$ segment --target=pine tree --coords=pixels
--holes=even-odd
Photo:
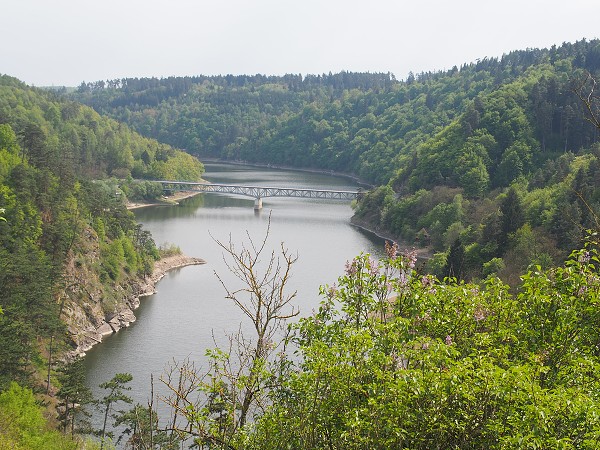
[[[500,206],[501,217],[500,218],[500,233],[498,241],[498,256],[500,256],[506,252],[510,235],[518,230],[525,222],[522,204],[518,194],[513,186],[508,191],[506,196]]]

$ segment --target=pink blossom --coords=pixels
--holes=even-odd
[[[428,287],[432,287],[434,283],[434,282],[431,276],[427,276],[427,275],[422,277],[421,282],[422,286],[426,288]]]
[[[329,298],[333,298],[337,295],[338,291],[336,284],[334,284],[328,289],[327,294]]]
[[[423,287],[427,289],[427,292],[431,294],[435,294],[436,290],[434,286],[434,279],[430,276],[423,276],[421,280],[421,283]]]
[[[403,287],[405,287],[408,283],[408,278],[406,273],[403,269],[399,274],[398,279],[399,284]]]
[[[445,344],[448,345],[452,345],[453,341],[450,335],[447,335],[445,339]]]
[[[370,257],[369,258],[370,275],[373,276],[377,276],[379,273],[379,269],[377,261]]]
[[[408,262],[408,266],[410,269],[414,269],[417,259],[417,253],[415,249],[411,250],[413,251],[403,253],[405,258],[406,258]]]
[[[581,263],[589,263],[590,259],[590,255],[589,251],[585,251],[579,256],[578,261]]]
[[[351,261],[353,262],[347,261],[346,262],[345,267],[345,271],[348,276],[352,276],[352,275],[356,274],[357,270],[356,260]]]
[[[487,315],[487,311],[481,306],[477,306],[474,311],[473,313],[474,321],[479,322],[485,319]]]
[[[394,244],[390,244],[387,240],[385,243],[385,251],[389,259],[394,259],[397,257],[398,249],[398,244],[395,242],[392,243]]]

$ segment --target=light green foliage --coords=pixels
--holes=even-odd
[[[483,269],[482,274],[485,278],[490,275],[497,276],[498,272],[502,271],[505,267],[504,261],[500,258],[492,258],[491,260],[483,264]]]
[[[2,76],[0,80],[0,114],[10,119],[0,127],[0,160],[7,163],[0,165],[0,181],[5,175],[2,171],[17,164],[15,154],[38,168],[48,168],[63,177],[72,178],[75,173],[97,178],[108,175],[124,178],[132,174],[141,178],[170,174],[197,182],[203,171],[203,166],[198,160],[167,145],[139,136],[123,125],[101,116],[90,108],[59,99],[51,93],[27,87],[10,77]],[[153,165],[156,161],[166,166],[162,172],[154,173]],[[18,135],[22,137],[21,142],[14,138]]]
[[[273,396],[274,403],[247,433],[244,448],[298,448],[324,449],[403,448],[420,449],[443,448],[597,448],[600,443],[600,400],[596,394],[600,388],[600,359],[597,352],[600,291],[597,253],[589,249],[575,253],[563,268],[528,273],[518,296],[511,295],[507,286],[492,277],[483,286],[449,282],[441,283],[431,277],[419,275],[413,268],[414,257],[394,257],[379,264],[364,255],[349,262],[337,285],[322,288],[325,299],[318,312],[297,324],[294,336],[300,351],[298,368],[289,372],[289,378]]]
[[[111,242],[106,244],[101,248],[102,254],[103,268],[108,277],[114,281],[119,281],[121,274],[121,269],[125,263],[125,255],[121,239],[116,239]]]
[[[79,444],[56,431],[50,430],[42,414],[42,410],[37,403],[32,391],[28,388],[24,388],[13,382],[9,388],[0,394],[0,449],[21,450],[67,450],[80,448]]]
[[[101,245],[102,268],[104,276],[110,278],[110,280],[117,282],[122,281],[125,276],[129,275],[134,276],[143,271],[146,259],[154,259],[153,251],[151,255],[145,254],[144,248],[136,248],[136,236],[132,234],[131,238],[123,234],[119,237],[105,243]]]
[[[4,185],[0,185],[0,202],[5,210],[5,215],[11,217],[11,222],[3,225],[3,232],[0,238],[6,248],[14,249],[17,244],[34,245],[38,242],[42,235],[42,221],[39,213],[31,202],[26,200],[18,201],[16,194],[10,187]]]
[[[462,163],[464,168],[459,178],[460,185],[464,188],[465,193],[470,196],[478,196],[486,192],[490,181],[487,169],[481,157],[469,155],[465,157],[462,157],[459,163]],[[470,163],[469,162],[468,168],[464,160],[468,158]]]
[[[180,247],[174,244],[170,243],[164,243],[162,244],[161,244],[158,250],[161,257],[167,257],[171,256],[180,255],[182,252]]]
[[[194,157],[188,154],[181,152],[177,152],[165,162],[158,162],[153,168],[152,174],[156,179],[169,180],[199,181],[201,176],[204,171],[203,165]]]
[[[120,184],[120,188],[123,192],[129,201],[136,201],[143,200],[150,201],[160,199],[163,195],[162,185],[159,183],[155,183],[148,181],[130,180],[126,180]]]
[[[503,185],[508,185],[517,178],[529,172],[531,161],[531,150],[527,144],[517,141],[510,146],[503,154],[497,169],[497,183]]]
[[[0,183],[5,179],[13,168],[22,162],[19,154],[19,148],[16,136],[13,130],[9,124],[0,124]]]
[[[373,223],[380,224],[386,217],[389,213],[388,206],[394,204],[394,191],[388,186],[381,186],[365,194],[356,211],[356,215],[362,218],[366,218]]]
[[[125,272],[134,274],[138,272],[139,264],[139,256],[135,249],[133,242],[128,238],[124,236],[120,240],[123,251],[123,255],[125,263]]]
[[[0,253],[0,302],[3,312],[0,322],[0,391],[8,388],[13,380],[24,386],[38,387],[40,369],[55,361],[47,362],[41,352],[52,338],[54,352],[62,352],[74,344],[62,321],[65,301],[79,302],[89,292],[101,292],[104,309],[111,309],[130,293],[138,277],[149,274],[158,253],[151,236],[137,225],[133,214],[127,211],[119,194],[117,180],[94,183],[91,178],[106,178],[111,174],[128,176],[137,162],[142,175],[148,174],[153,158],[159,153],[162,160],[177,170],[178,163],[169,162],[180,153],[171,147],[136,135],[125,126],[100,116],[90,108],[60,99],[56,94],[29,87],[3,74],[0,78]],[[197,175],[203,168],[188,155],[181,160],[194,167]],[[72,392],[65,392],[65,398],[71,405],[67,417],[76,407],[67,397],[72,398]],[[120,280],[122,289],[115,289],[114,280]],[[104,272],[104,285],[98,280]],[[71,418],[63,417],[65,423]]]
[[[106,239],[106,231],[105,227],[104,222],[101,217],[98,217],[94,220],[93,227],[97,234],[99,238],[103,240]]]

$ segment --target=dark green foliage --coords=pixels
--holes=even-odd
[[[461,239],[456,239],[450,248],[449,251],[446,262],[446,264],[443,270],[443,275],[446,277],[454,278],[459,280],[463,278],[465,253],[464,247],[460,240]]]
[[[52,342],[52,351],[58,354],[73,345],[62,318],[65,301],[79,302],[91,283],[94,290],[102,292],[103,308],[110,309],[123,300],[114,291],[130,296],[136,281],[152,272],[153,263],[159,256],[152,237],[136,223],[134,215],[125,208],[123,194],[116,177],[128,177],[128,185],[133,185],[130,175],[199,180],[203,166],[190,155],[133,133],[126,126],[100,116],[90,108],[57,98],[55,93],[28,87],[9,76],[0,76],[0,309],[0,392],[8,388],[12,381],[38,388],[35,373],[49,367],[50,380],[54,380],[56,355],[49,361],[42,361],[42,351]],[[61,423],[64,430],[75,431],[78,427],[74,416],[78,408],[88,400],[82,388],[81,372],[75,364],[59,370],[56,378],[60,387],[59,396],[63,404]],[[145,196],[158,196],[155,184],[144,183]],[[114,282],[120,282],[123,289],[114,289]]]
[[[54,301],[52,287],[54,282],[53,268],[45,254],[32,244],[22,241],[12,253],[0,247],[0,287],[0,303],[4,312],[0,319],[0,339],[2,343],[0,347],[0,391],[8,386],[11,380],[26,384],[31,381],[32,363],[37,362],[38,354],[36,338],[47,338],[55,334],[60,334],[64,327],[58,317],[58,306]],[[8,221],[3,225],[7,227],[10,222]]]
[[[120,417],[121,413],[115,413],[113,411],[117,403],[121,402],[131,404],[133,399],[124,393],[132,388],[126,385],[133,379],[132,375],[128,373],[117,373],[112,379],[106,382],[102,383],[99,387],[108,391],[104,397],[98,401],[99,410],[104,414],[103,426],[101,430],[96,430],[101,442],[100,450],[102,450],[107,439],[108,438],[112,439],[114,437],[113,433],[107,430],[108,420],[109,416],[116,420]]]
[[[283,77],[242,76],[153,79],[129,79],[87,84],[74,97],[150,136],[199,154],[256,162],[348,172],[385,187],[363,197],[358,203],[357,218],[364,224],[405,240],[430,245],[434,251],[447,251],[458,234],[467,250],[471,246],[471,256],[465,269],[468,277],[480,277],[483,264],[508,253],[510,236],[523,224],[520,220],[509,225],[497,212],[506,191],[514,185],[521,200],[523,216],[535,235],[553,234],[556,242],[546,253],[554,256],[557,245],[564,258],[572,249],[580,247],[582,232],[594,225],[593,212],[597,205],[598,155],[592,151],[599,138],[598,131],[586,121],[586,107],[572,87],[585,86],[586,71],[598,76],[597,40],[581,41],[547,49],[516,51],[499,58],[489,58],[444,72],[416,74],[403,83],[383,74],[340,74],[320,77],[287,75]],[[444,191],[463,196],[461,217],[452,217]],[[595,154],[582,167],[581,154]],[[559,195],[550,190],[560,183]],[[580,197],[566,194],[573,189]]]
[[[500,202],[500,234],[498,238],[498,251],[500,255],[505,253],[510,235],[516,232],[524,223],[524,215],[520,198],[514,188],[510,188],[507,193],[505,198]]]
[[[66,435],[69,431],[73,437],[75,433],[86,433],[90,431],[90,425],[86,419],[89,415],[85,409],[86,405],[92,403],[93,399],[91,391],[85,381],[85,370],[82,359],[78,359],[72,362],[64,364],[59,367],[57,377],[60,387],[56,395],[60,399],[59,410],[59,419],[62,430]]]

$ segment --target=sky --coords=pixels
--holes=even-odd
[[[0,74],[10,75],[35,86],[76,86],[83,82],[129,77],[156,77],[229,74],[318,74],[343,71],[392,73],[399,79],[405,79],[409,73],[445,70],[488,57],[499,57],[514,50],[549,47],[583,39],[600,38],[600,1],[592,0],[331,0],[1,0],[2,25],[0,29]]]

